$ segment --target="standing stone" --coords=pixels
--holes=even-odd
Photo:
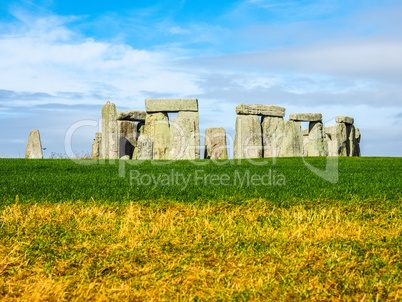
[[[348,138],[347,145],[347,150],[348,156],[355,156],[355,127],[351,124],[346,124],[347,134]]]
[[[145,99],[145,105],[147,113],[166,112],[192,111],[198,112],[198,99]]]
[[[284,121],[284,136],[282,141],[281,146],[280,156],[284,157],[303,156],[303,139],[301,130],[301,126],[300,122],[290,121]]]
[[[95,136],[95,140],[93,141],[92,148],[92,159],[97,159],[101,158],[101,146],[102,134],[101,132],[97,132]]]
[[[26,153],[25,158],[30,159],[41,159],[43,158],[42,145],[41,143],[39,130],[36,129],[31,131],[26,148]]]
[[[134,150],[134,152],[132,158],[134,159],[143,160],[147,160],[152,159],[152,143],[150,139],[145,134],[141,134],[138,139],[137,142],[137,146]]]
[[[347,144],[348,138],[347,134],[346,125],[343,123],[337,123],[333,126],[325,127],[324,130],[326,134],[326,138],[328,150],[328,156],[347,156]]]
[[[127,120],[121,121],[119,119],[118,123],[118,127],[119,147],[119,158],[121,158],[125,156],[129,156],[130,159],[132,155],[136,146],[137,138],[137,126],[134,122],[130,121],[125,121]]]
[[[361,134],[359,128],[355,128],[355,141],[354,139],[355,149],[354,147],[355,152],[354,156],[361,156],[360,145]]]
[[[139,122],[137,125],[137,141],[139,137],[142,134],[144,134],[145,128],[145,122]]]
[[[270,106],[266,105],[251,105],[241,104],[236,107],[236,114],[247,115],[269,116],[282,117],[284,117],[285,113],[285,108],[271,105]]]
[[[234,159],[249,158],[262,158],[262,138],[261,125],[258,115],[238,115],[236,121],[236,133],[234,147]]]
[[[118,133],[118,127],[116,118],[117,116],[115,104],[111,103],[108,101],[102,108],[102,158],[109,159],[117,159],[119,154],[118,153],[119,144]]]
[[[170,142],[170,136],[169,119],[167,113],[157,112],[159,113],[155,113],[147,114],[145,123],[144,134],[148,136],[152,143],[152,159],[168,159],[168,150]]]
[[[195,135],[196,129],[194,119],[188,118],[177,117],[172,119],[170,127],[170,140],[169,153],[168,158],[173,160],[188,159],[192,160],[196,158],[195,149]]]
[[[304,156],[327,156],[328,149],[328,145],[327,143],[323,125],[321,122],[309,122],[309,131],[308,138],[305,142],[304,149]],[[304,138],[303,136],[303,140],[305,140]]]
[[[282,117],[266,116],[262,118],[262,124],[263,142],[264,148],[263,152],[264,158],[273,157],[277,157],[281,155],[281,150],[282,142],[285,136],[285,132],[284,121]]]
[[[195,124],[195,157],[196,159],[200,159],[200,142],[199,123],[199,114],[198,112],[190,111],[179,111],[178,116],[180,118],[190,118],[194,120]]]
[[[211,127],[206,129],[205,138],[204,159],[228,159],[227,152],[226,133],[224,128],[219,128]]]

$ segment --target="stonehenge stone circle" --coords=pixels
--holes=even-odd
[[[43,157],[42,147],[39,130],[37,129],[36,129],[31,131],[29,137],[28,142],[26,147],[26,151],[25,158],[30,159],[42,159]]]
[[[200,134],[198,104],[198,99],[145,99],[146,111],[127,110],[123,112],[117,111],[115,105],[108,101],[102,108],[102,132],[97,134],[92,146],[92,158],[106,158],[113,159],[117,158],[148,159],[200,159]],[[321,113],[293,113],[289,115],[289,120],[284,120],[285,108],[277,106],[240,104],[236,108],[236,133],[234,145],[234,158],[288,157],[301,156],[361,156],[360,146],[361,134],[358,128],[354,127],[354,118],[346,116],[339,116],[335,117],[336,125],[324,127]],[[204,159],[227,159],[228,155],[225,129],[211,127],[206,129],[204,147]],[[301,122],[309,122],[309,128],[301,130]],[[177,118],[173,118],[170,123],[168,113],[178,113]]]
[[[225,129],[221,127],[211,127],[206,129],[205,137],[204,150],[204,159],[228,159],[227,151],[226,134]]]
[[[236,107],[236,114],[247,115],[269,116],[284,117],[285,113],[285,108],[276,106],[258,105],[251,105],[241,104]]]
[[[261,125],[258,115],[238,115],[236,121],[236,133],[234,145],[234,158],[238,159],[245,158],[262,158],[262,138]]]
[[[167,112],[191,111],[198,112],[198,99],[146,99],[145,101],[146,113]]]
[[[321,122],[322,120],[322,114],[320,113],[291,113],[289,117],[290,120],[301,122]]]
[[[176,160],[183,159],[196,159],[195,152],[195,135],[196,129],[194,119],[190,118],[177,117],[171,120],[170,131],[170,139],[169,154],[168,159]]]

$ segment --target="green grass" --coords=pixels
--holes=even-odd
[[[196,164],[186,161],[167,162],[161,161],[146,161],[130,165],[133,161],[125,161],[124,177],[119,177],[119,166],[122,166],[123,161],[100,162],[83,160],[78,164],[70,160],[56,159],[33,160],[17,159],[0,159],[0,194],[3,205],[13,203],[18,195],[20,202],[29,202],[29,200],[62,202],[72,200],[114,202],[126,202],[140,200],[167,200],[189,202],[222,200],[241,203],[244,199],[263,198],[278,204],[296,205],[301,200],[326,200],[349,201],[350,199],[399,201],[402,195],[402,158],[339,158],[339,180],[337,184],[333,184],[313,174],[304,164],[301,158],[279,158],[274,161],[267,159],[254,160],[259,166],[245,160],[241,161],[231,160],[220,166],[210,161],[196,161]],[[156,184],[151,180],[149,185],[138,185],[136,180],[130,182],[130,169],[133,176],[144,177],[142,184],[146,184],[149,178],[167,174],[165,181],[170,185]],[[325,167],[325,158],[309,158],[308,162],[319,168]],[[185,177],[191,177],[187,187],[181,183],[172,182],[177,173]],[[247,175],[257,177],[256,185],[242,181]],[[267,185],[263,185],[258,180],[258,176],[266,175],[264,180]],[[221,185],[216,181],[207,177],[216,177],[223,180]],[[267,183],[271,172],[271,184]],[[197,182],[196,173],[199,177]]]
[[[11,301],[84,301],[126,300],[131,301],[257,301],[266,300],[369,301],[402,300],[402,158],[339,158],[338,183],[333,184],[313,174],[300,158],[267,159],[219,162],[208,161],[144,162],[129,161],[99,162],[95,161],[0,159],[0,300]],[[151,178],[166,175],[165,184],[150,182],[149,186],[130,181],[130,169],[138,176]],[[325,168],[326,158],[307,158],[308,163],[321,169]],[[266,185],[260,184],[261,177],[271,172],[277,179]],[[172,181],[177,174],[190,179],[187,186]],[[241,181],[247,173],[254,184]],[[196,174],[202,175],[197,184]],[[216,179],[224,181],[219,186]]]

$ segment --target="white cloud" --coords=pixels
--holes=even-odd
[[[62,21],[55,17],[43,18],[32,23],[28,31],[14,35],[0,35],[0,68],[2,72],[0,76],[1,89],[16,91],[38,91],[55,95],[60,92],[76,92],[87,93],[91,91],[97,91],[114,98],[141,97],[139,90],[148,90],[163,93],[177,93],[182,95],[191,94],[199,92],[192,79],[182,72],[175,70],[172,66],[173,56],[167,52],[138,50],[123,44],[117,45],[109,43],[96,41],[92,39],[77,39],[76,35],[65,27]],[[73,104],[74,100],[69,99],[68,103]],[[64,102],[60,97],[59,102]],[[111,86],[112,90],[108,91]]]

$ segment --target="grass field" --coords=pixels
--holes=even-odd
[[[38,160],[0,159],[0,298],[7,300],[101,300],[116,299],[146,301],[172,300],[217,301],[238,300],[297,300],[368,301],[401,300],[402,292],[402,158],[339,158],[339,182],[334,185],[313,174],[299,158],[283,158],[274,160],[259,160],[255,163],[231,161],[219,164],[200,162],[196,165],[185,161],[152,163],[148,161],[135,165],[124,165],[120,162],[95,164],[89,160],[78,164],[68,160]],[[326,162],[324,158],[310,158],[310,164],[324,169]]]

